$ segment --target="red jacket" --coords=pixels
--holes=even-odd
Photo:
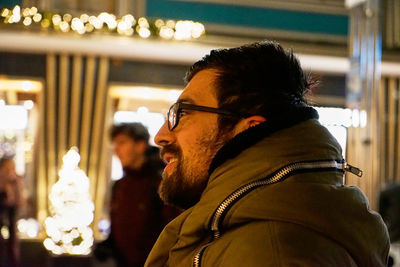
[[[158,160],[150,160],[145,163],[141,170],[133,170],[125,169],[123,178],[119,180],[114,184],[111,202],[111,237],[113,241],[113,245],[118,253],[117,259],[120,266],[143,266],[148,254],[163,228],[166,224],[179,214],[179,211],[171,207],[168,207],[163,204],[158,195],[157,190],[161,175],[163,164]]]

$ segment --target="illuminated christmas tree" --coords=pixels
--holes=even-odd
[[[45,227],[48,237],[44,241],[44,246],[53,253],[58,255],[63,254],[86,255],[90,253],[90,249],[93,244],[93,231],[89,226],[93,220],[93,216],[94,206],[89,193],[89,180],[85,173],[78,167],[80,156],[76,148],[72,148],[63,156],[63,166],[59,173],[59,179],[54,185],[49,196],[50,202],[50,212],[52,216],[45,219]]]

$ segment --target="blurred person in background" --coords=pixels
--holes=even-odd
[[[0,264],[4,264],[4,266],[11,266],[13,267],[20,266],[19,247],[16,230],[16,224],[18,209],[24,205],[25,203],[24,185],[23,180],[16,172],[15,167],[15,163],[12,157],[6,156],[0,159],[0,228],[7,225],[8,231],[8,240],[5,240],[0,233]]]
[[[110,207],[111,229],[109,237],[103,242],[98,244],[94,251],[95,256],[100,260],[104,260],[111,256],[116,260],[119,267],[136,267],[143,266],[146,258],[163,227],[179,213],[177,209],[165,206],[160,199],[157,193],[157,189],[161,178],[161,175],[164,164],[159,157],[159,149],[148,144],[149,136],[148,130],[141,123],[126,123],[124,124],[114,125],[111,130],[111,137],[115,153],[120,160],[123,168],[124,174],[122,178],[114,183],[112,190],[111,203]]]
[[[388,229],[391,245],[389,255],[389,261],[388,266],[400,266],[400,184],[396,183],[391,183],[384,188],[381,192],[379,196],[379,211]]]

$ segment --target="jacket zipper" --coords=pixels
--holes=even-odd
[[[201,247],[194,257],[192,267],[200,267],[201,261],[201,257],[204,251],[210,244],[221,236],[221,233],[219,228],[224,214],[233,203],[250,191],[258,187],[279,182],[295,171],[303,170],[322,169],[329,169],[333,168],[344,171],[348,171],[360,177],[363,175],[361,170],[348,164],[344,160],[340,162],[329,160],[331,161],[324,161],[302,162],[291,164],[279,170],[271,177],[269,177],[250,183],[239,188],[227,197],[217,208],[212,217],[210,227],[213,234],[213,240]]]

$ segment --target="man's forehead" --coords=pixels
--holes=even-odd
[[[199,72],[195,75],[193,77],[187,85],[180,96],[178,101],[181,102],[197,104],[207,104],[215,106],[217,100],[215,94],[215,85],[216,71],[212,69],[206,69]]]
[[[129,139],[133,139],[129,134],[122,132],[118,134],[113,138],[113,141],[116,141]]]

